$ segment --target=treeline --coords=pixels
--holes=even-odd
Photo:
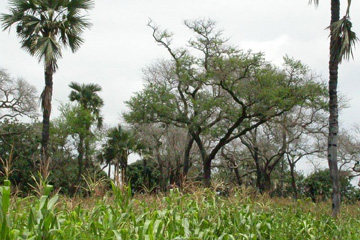
[[[280,67],[266,61],[263,54],[244,51],[229,44],[212,20],[200,20],[184,23],[195,35],[184,48],[172,47],[172,35],[150,22],[149,26],[153,31],[154,40],[168,51],[170,59],[158,61],[144,69],[144,88],[126,102],[129,109],[123,116],[126,122],[113,128],[104,128],[101,109],[104,104],[100,96],[101,86],[94,84],[81,84],[73,82],[69,86],[69,102],[60,106],[61,115],[51,121],[50,136],[47,151],[50,157],[45,161],[42,157],[42,133],[41,124],[37,122],[36,94],[34,88],[24,80],[14,80],[3,69],[0,73],[1,84],[0,149],[2,162],[1,171],[23,192],[29,192],[40,168],[40,176],[68,195],[83,192],[89,182],[102,178],[113,179],[117,185],[131,184],[134,191],[143,192],[165,191],[170,187],[176,186],[182,189],[190,183],[210,187],[222,183],[221,191],[225,192],[235,186],[252,187],[262,193],[266,192],[274,195],[299,197],[310,196],[313,200],[329,198],[331,193],[331,180],[326,171],[318,169],[308,176],[296,170],[296,166],[301,159],[326,161],[326,138],[328,129],[327,104],[328,95],[325,84],[304,64],[287,56],[284,57],[284,64]],[[340,136],[339,149],[340,172],[342,184],[342,195],[353,200],[358,198],[358,192],[349,182],[359,171],[358,163],[359,143],[355,136],[345,132]],[[137,153],[139,161],[129,164],[129,155]],[[24,116],[34,121],[21,122]]]

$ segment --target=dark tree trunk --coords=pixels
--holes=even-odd
[[[86,127],[86,135],[84,140],[85,144],[85,170],[87,170],[92,167],[92,163],[90,157],[90,138],[91,134],[90,129],[90,125],[87,124]]]
[[[185,180],[188,173],[190,166],[190,154],[192,146],[194,141],[193,137],[189,134],[188,137],[188,144],[186,146],[184,157],[183,175],[183,177]]]
[[[336,43],[336,37],[331,34],[330,45],[329,77],[329,124],[328,147],[328,164],[329,166],[333,192],[332,197],[332,214],[334,218],[339,214],[340,210],[340,192],[339,175],[337,161],[337,138],[339,126],[338,125],[338,104],[337,93],[338,71],[338,67],[339,63],[338,54],[339,49],[335,49],[334,47]],[[332,24],[340,19],[340,0],[331,0],[331,19],[330,32],[333,29]]]
[[[284,171],[284,167],[285,163],[284,165],[285,160],[283,156],[283,159],[281,161],[281,165],[280,180],[280,196],[283,197],[284,195],[284,175],[285,175]]]
[[[123,159],[121,163],[121,178],[122,184],[123,186],[127,185],[127,172],[128,162],[128,158],[127,160],[128,153],[124,153],[127,155],[123,156]]]
[[[290,163],[290,160],[289,163],[290,167],[291,179],[292,187],[294,194],[294,198],[297,199],[298,199],[298,193],[296,183],[295,175],[295,171],[294,167],[295,168],[294,164]]]
[[[80,136],[78,148],[78,172],[77,183],[78,185],[81,179],[83,164],[84,145],[84,140],[83,136]]]
[[[51,105],[53,86],[53,69],[51,65],[46,67],[45,68],[45,88],[41,96],[42,98],[43,118],[42,139],[42,161],[44,162],[48,160],[48,147],[49,137],[50,123]]]
[[[254,149],[254,157],[256,168],[256,177],[257,175],[256,182],[256,186],[261,193],[263,192],[263,190],[261,186],[262,186],[261,181],[262,183],[262,173],[259,161],[258,154],[258,149],[256,146]]]
[[[238,168],[236,167],[237,168],[233,168],[236,178],[237,182],[237,183],[240,187],[242,185],[242,181],[240,176]]]
[[[203,181],[204,187],[209,188],[211,187],[211,160],[207,159],[206,159],[203,164],[203,175],[204,173]]]
[[[108,168],[108,177],[110,180],[111,170],[111,164],[109,161]]]
[[[143,178],[144,180],[143,184],[148,188],[150,187],[149,181],[147,180],[150,180],[146,178],[148,178],[147,169],[147,161],[144,157],[143,162]]]
[[[166,178],[164,168],[161,163],[160,165],[159,163],[160,179],[160,185],[161,191],[166,192],[167,188],[167,176]]]
[[[270,192],[271,188],[271,173],[264,172],[263,176],[263,180],[264,180],[262,184],[262,187],[261,187],[264,193],[265,192]]]

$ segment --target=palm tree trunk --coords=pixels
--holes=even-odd
[[[92,167],[92,162],[90,160],[90,133],[91,135],[90,129],[90,125],[87,125],[86,128],[85,146],[85,169],[88,169]]]
[[[328,162],[332,184],[333,193],[332,194],[332,213],[333,217],[337,216],[340,210],[340,192],[339,175],[337,161],[337,138],[339,126],[338,125],[338,104],[337,93],[338,71],[338,67],[339,63],[337,51],[340,49],[334,49],[335,40],[333,35],[331,33],[330,46],[329,76],[329,124],[328,147]],[[332,31],[333,23],[339,20],[340,16],[340,0],[331,0],[331,20],[330,31]]]
[[[43,118],[42,139],[42,160],[43,162],[47,161],[48,157],[48,147],[49,137],[50,123],[51,105],[53,86],[53,69],[51,65],[45,67],[45,88],[42,93],[41,98],[42,98]]]
[[[81,134],[80,136],[78,149],[78,174],[77,183],[78,185],[81,179],[83,163],[84,147],[84,138]]]

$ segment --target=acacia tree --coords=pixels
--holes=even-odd
[[[313,80],[291,75],[265,61],[263,55],[242,51],[227,44],[220,32],[216,31],[214,22],[210,20],[202,20],[191,22],[185,22],[186,26],[195,33],[197,39],[189,41],[190,49],[173,49],[171,45],[172,35],[165,31],[160,31],[158,27],[150,22],[149,26],[153,29],[153,36],[156,42],[167,50],[171,57],[171,61],[158,63],[152,67],[150,74],[145,76],[146,84],[144,90],[138,93],[127,102],[131,111],[124,117],[139,122],[161,122],[185,128],[195,141],[199,149],[203,167],[203,181],[205,186],[209,187],[211,183],[211,169],[212,162],[222,147],[271,119],[282,114],[298,104],[316,98],[316,94],[309,96],[309,91],[322,91],[321,86]],[[291,59],[285,58],[285,65],[294,70],[299,67]],[[205,143],[210,137],[213,141],[208,147]],[[191,53],[196,50],[200,52],[197,56]]]
[[[324,108],[326,101],[310,102],[304,105],[295,107],[290,111],[283,115],[275,118],[250,132],[240,138],[242,143],[247,147],[254,161],[257,175],[257,188],[262,192],[271,190],[271,176],[273,171],[280,163],[283,172],[284,161],[287,161],[289,165],[293,189],[295,198],[298,198],[295,175],[295,169],[296,163],[305,157],[321,152],[322,148],[318,143],[322,138],[324,134],[324,128],[328,126],[324,122],[325,113]],[[325,86],[323,89],[323,98],[325,101],[326,93]],[[280,180],[280,185],[283,183]]]
[[[23,79],[15,79],[11,78],[9,74],[4,70],[0,69],[0,120],[9,119],[9,118],[13,119],[19,116],[27,116],[32,118],[36,116],[36,91],[35,87],[31,85]]]
[[[353,56],[353,49],[355,44],[358,39],[352,29],[352,24],[350,20],[350,12],[351,0],[346,1],[348,3],[344,17],[340,20],[340,0],[331,0],[331,19],[329,28],[330,30],[330,48],[329,71],[329,118],[328,153],[328,162],[332,184],[333,193],[332,198],[332,214],[334,218],[340,213],[340,191],[339,174],[337,162],[337,150],[338,140],[337,138],[339,130],[338,119],[338,97],[337,93],[338,73],[338,67],[343,59],[348,59]],[[319,4],[319,0],[309,0],[309,3]]]
[[[16,33],[20,39],[21,47],[44,63],[45,83],[45,87],[41,95],[43,115],[42,148],[43,160],[48,158],[47,149],[49,136],[51,105],[53,86],[53,75],[56,71],[58,67],[57,63],[58,59],[62,57],[62,47],[69,47],[74,52],[79,49],[83,41],[80,35],[85,29],[90,27],[90,24],[84,16],[82,11],[91,9],[93,6],[93,0],[9,0],[10,10],[10,14],[2,14],[0,18],[4,30],[10,29],[11,25],[16,25]]]
[[[151,124],[133,124],[133,128],[136,129],[136,134],[138,138],[143,144],[147,146],[147,153],[148,157],[143,157],[144,165],[151,161],[156,163],[156,166],[161,174],[159,175],[160,183],[160,187],[162,191],[166,191],[167,184],[176,184],[180,189],[193,163],[192,155],[194,154],[189,147],[189,136],[187,131],[183,128],[176,127],[172,125],[162,124]],[[146,165],[143,170],[146,171]],[[146,180],[145,175],[143,180]]]

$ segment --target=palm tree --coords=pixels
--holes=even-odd
[[[100,110],[104,103],[102,99],[98,94],[102,89],[100,85],[96,84],[80,84],[73,82],[68,85],[72,90],[69,96],[70,101],[74,101],[78,102],[81,108],[91,116],[90,121],[83,121],[85,133],[79,135],[79,145],[78,150],[79,154],[78,159],[79,164],[82,163],[82,159],[85,151],[85,169],[91,165],[90,156],[90,136],[92,135],[91,130],[91,125],[95,122],[97,123],[97,127],[101,128],[103,123],[103,119],[100,114]],[[80,164],[79,166],[79,175],[81,175],[80,169]],[[85,146],[83,145],[85,141]]]
[[[43,112],[42,149],[43,159],[48,159],[47,149],[49,138],[50,119],[53,84],[53,75],[56,71],[58,67],[57,63],[58,59],[62,57],[62,48],[69,47],[74,52],[79,49],[83,41],[80,35],[85,29],[90,27],[90,23],[82,16],[83,11],[90,10],[93,6],[93,0],[9,0],[10,10],[10,14],[1,14],[0,19],[4,30],[10,29],[11,25],[16,25],[16,33],[20,39],[21,47],[44,63],[45,83],[45,87],[41,95],[41,104]]]
[[[355,44],[358,39],[355,33],[351,30],[352,26],[349,13],[350,13],[351,0],[348,0],[348,4],[345,16],[340,20],[340,0],[331,0],[331,20],[329,28],[330,30],[330,48],[329,71],[329,124],[328,147],[328,162],[332,184],[333,191],[332,202],[332,213],[333,217],[336,217],[340,211],[340,192],[339,175],[337,161],[337,137],[339,128],[338,121],[338,99],[337,94],[338,72],[338,66],[343,59],[348,59],[353,56],[353,49]],[[319,0],[310,0],[309,3],[319,4]]]
[[[127,175],[126,171],[128,166],[128,156],[132,153],[136,152],[140,152],[145,147],[140,143],[138,142],[133,132],[132,131],[123,129],[119,124],[118,126],[109,130],[108,135],[108,140],[104,147],[104,156],[107,162],[111,162],[115,165],[114,176],[115,180],[119,185],[119,166],[121,169],[121,183],[124,185],[127,181]]]

